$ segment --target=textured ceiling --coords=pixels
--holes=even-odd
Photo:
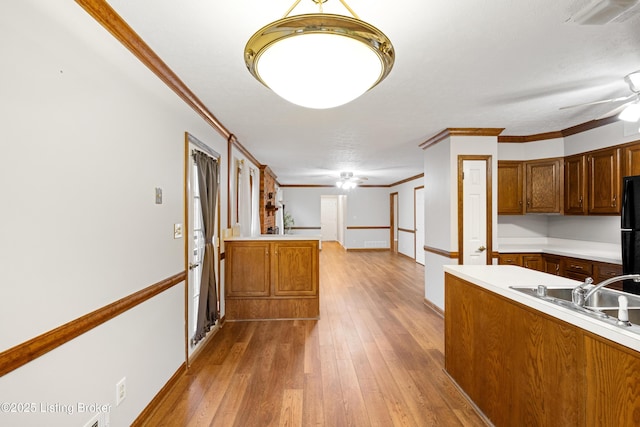
[[[341,170],[349,170],[369,178],[368,184],[389,184],[423,172],[423,152],[417,145],[446,128],[505,128],[504,135],[529,135],[565,129],[594,119],[613,108],[607,104],[559,111],[559,107],[630,94],[622,76],[640,68],[640,18],[636,15],[624,21],[600,26],[582,26],[568,20],[588,0],[539,0],[535,1],[487,0],[430,1],[420,0],[348,0],[349,4],[361,18],[382,30],[392,41],[396,54],[395,66],[387,79],[362,97],[346,105],[328,110],[310,110],[287,103],[256,81],[245,68],[243,53],[245,43],[257,29],[283,16],[293,0],[176,1],[172,0],[109,0],[111,5],[173,70],[220,121],[262,163],[270,166],[281,184],[332,184]],[[292,14],[317,12],[313,0],[303,0]],[[338,0],[325,2],[325,12],[348,14]]]

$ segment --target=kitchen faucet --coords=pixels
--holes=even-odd
[[[637,283],[640,283],[640,274],[627,274],[607,279],[605,280],[587,290],[587,287],[593,284],[593,279],[589,276],[585,281],[585,282],[579,285],[572,290],[572,302],[577,305],[583,307],[588,299],[596,292],[603,287],[615,282],[626,280],[632,280]]]

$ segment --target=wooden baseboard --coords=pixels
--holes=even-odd
[[[444,318],[444,312],[442,309],[426,298],[424,298],[424,304],[431,309],[437,314],[441,317]]]
[[[187,371],[186,362],[183,363],[151,401],[134,421],[131,425],[133,427],[144,426],[147,419],[154,413],[171,390],[180,379]]]

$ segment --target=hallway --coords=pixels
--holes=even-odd
[[[346,252],[338,243],[324,242],[320,257],[320,298],[321,320],[314,321],[227,322],[145,425],[189,426],[193,425],[238,426],[477,426],[485,425],[443,372],[444,363],[443,320],[424,304],[424,267],[405,257],[385,252]]]

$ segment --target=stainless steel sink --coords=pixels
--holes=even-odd
[[[628,318],[631,323],[636,325],[640,325],[640,308],[628,308]],[[617,319],[618,315],[618,309],[617,308],[613,309],[601,309],[600,311],[605,314],[613,318]]]
[[[573,287],[565,288],[555,288],[520,286],[512,286],[509,288],[528,295],[572,310],[611,323],[616,323],[618,316],[618,297],[622,295],[626,296],[628,301],[628,309],[629,321],[635,325],[640,325],[640,295],[631,294],[624,292],[606,288],[600,289],[587,300],[584,306],[580,306],[572,302],[572,295]],[[634,326],[634,332],[639,332]]]

